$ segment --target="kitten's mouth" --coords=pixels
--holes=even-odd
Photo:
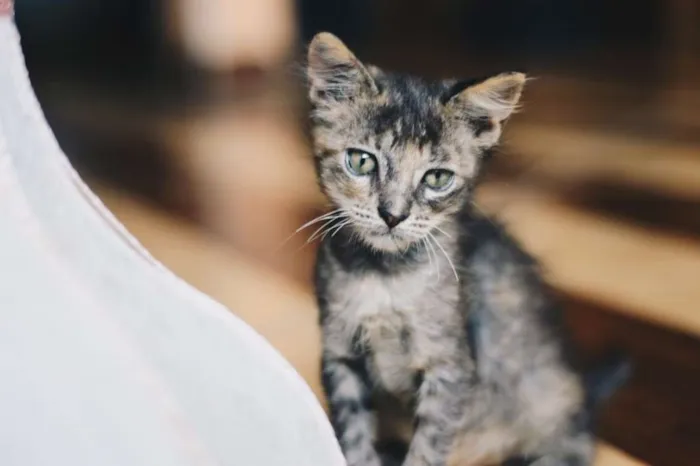
[[[401,232],[394,229],[387,229],[383,229],[375,230],[368,232],[368,236],[376,240],[388,240],[396,245],[400,244],[404,244],[410,238]]]
[[[381,229],[373,230],[369,231],[369,235],[375,237],[386,237],[398,239],[404,236],[394,230],[387,228],[383,228],[385,229]]]
[[[415,241],[413,239],[398,231],[394,230],[385,229],[383,230],[377,230],[367,231],[365,234],[365,240],[371,244],[374,247],[380,250],[393,252],[404,251]]]

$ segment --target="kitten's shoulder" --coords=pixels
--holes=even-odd
[[[516,265],[529,270],[534,274],[538,274],[538,263],[509,232],[506,226],[494,217],[475,212],[463,213],[460,219],[461,237],[461,248],[466,260],[472,263],[478,262],[489,263],[494,266],[507,264]]]

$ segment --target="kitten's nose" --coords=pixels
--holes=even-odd
[[[390,229],[395,227],[407,218],[408,218],[408,213],[406,212],[399,214],[395,214],[391,213],[383,206],[378,206],[378,212],[379,216],[383,219],[386,224]]]

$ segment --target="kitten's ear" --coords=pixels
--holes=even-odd
[[[308,65],[307,72],[310,84],[310,97],[313,102],[326,101],[330,99],[340,101],[358,96],[364,93],[371,95],[378,93],[378,88],[372,76],[368,70],[345,45],[342,41],[332,34],[325,32],[321,32],[314,37],[309,46],[308,53]]]
[[[495,123],[501,122],[509,117],[516,109],[521,96],[526,79],[525,74],[515,72],[511,73],[503,73],[471,85],[459,88],[454,94],[447,99],[447,106],[457,107],[459,112],[465,112],[467,117],[477,119],[487,119]]]

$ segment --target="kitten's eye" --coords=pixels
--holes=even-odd
[[[423,178],[423,183],[428,187],[436,191],[443,191],[449,188],[453,182],[455,176],[453,172],[445,169],[434,169],[426,172]]]
[[[353,175],[360,176],[365,176],[375,172],[377,165],[377,161],[374,155],[358,149],[348,149],[346,152],[346,164],[349,170]]]

